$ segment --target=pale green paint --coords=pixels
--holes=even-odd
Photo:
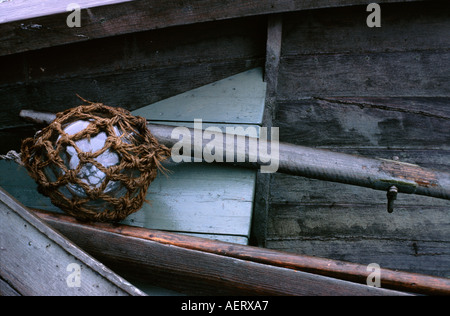
[[[191,235],[243,244],[247,244],[250,231],[256,176],[256,170],[238,169],[224,165],[213,165],[192,163],[175,166],[174,174],[166,178],[159,176],[151,186],[148,196],[153,205],[145,205],[141,211],[128,217],[126,222],[135,225],[185,233]],[[255,128],[258,135],[263,115],[266,90],[261,68],[256,68],[138,109],[132,113],[144,117],[153,123],[194,127],[194,119],[202,119],[203,130],[213,125],[225,132],[227,127],[241,127],[245,130]]]
[[[238,124],[252,124],[261,125],[263,116],[266,89],[266,85],[263,81],[262,68],[256,68],[178,95],[141,108],[133,112],[134,115],[142,116],[153,121],[166,121],[193,122],[194,119],[201,119],[205,122],[212,122]]]
[[[13,196],[24,205],[31,208],[35,208],[58,212],[62,211],[50,202],[50,199],[40,194],[37,190],[37,186],[33,179],[28,174],[25,168],[11,161],[0,160],[0,167],[1,173],[0,182],[0,186]]]
[[[226,235],[247,237],[249,233],[255,181],[254,171],[226,166],[221,166],[203,163],[186,163],[170,166],[171,172],[168,176],[160,174],[150,186],[147,196],[150,203],[146,203],[140,211],[129,216],[124,222],[131,225],[177,232]]]
[[[150,187],[147,196],[150,203],[145,203],[141,210],[129,216],[122,223],[140,227],[184,233],[188,235],[245,244],[249,234],[255,182],[255,171],[227,166],[202,163],[185,163],[183,164],[169,164],[169,174],[165,175],[160,173]],[[2,174],[0,181],[0,186],[25,205],[31,208],[37,208],[61,213],[62,211],[51,203],[50,199],[38,193],[36,184],[27,173],[24,167],[20,166],[13,162],[0,160],[0,167]]]

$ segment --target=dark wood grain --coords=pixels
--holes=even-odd
[[[279,63],[281,51],[282,31],[283,20],[281,15],[268,16],[267,25],[267,31],[266,50],[264,74],[264,80],[266,84],[266,92],[263,116],[262,126],[267,127],[272,127],[274,114],[276,110],[276,98],[277,84],[279,69]],[[269,201],[270,181],[271,174],[267,173],[257,173],[252,222],[251,241],[253,245],[264,246],[266,238]]]
[[[450,4],[446,1],[425,1],[417,3],[380,4],[382,16],[382,26],[378,28],[369,28],[366,24],[367,13],[364,6],[356,6],[348,8],[338,8],[288,13],[284,15],[282,55],[286,57],[291,56],[306,55],[358,53],[364,54],[390,52],[420,51],[448,49],[450,42]]]
[[[274,16],[270,16],[268,20],[267,40],[266,47],[265,81],[267,84],[267,96],[266,100],[269,110],[271,110],[271,118],[276,109],[273,108],[276,97],[278,81],[279,66],[281,53],[282,43],[282,33],[283,19],[281,15],[276,15]]]
[[[0,80],[0,101],[3,105],[0,120],[0,128],[18,127],[26,125],[18,116],[20,109],[25,107],[56,112],[81,104],[76,93],[88,100],[101,102],[114,106],[119,106],[132,110],[264,64],[266,18],[255,17],[245,20],[222,21],[139,33],[58,47],[0,58],[0,67],[8,70]]]
[[[275,123],[280,129],[280,141],[310,146],[358,147],[411,148],[438,148],[445,144],[450,143],[450,136],[448,132],[450,127],[450,117],[448,113],[448,104],[450,98],[395,97],[391,98],[340,98],[316,97],[309,99],[294,101],[279,101],[277,115]]]
[[[450,45],[449,3],[441,1],[434,2],[389,4],[382,6],[383,24],[382,28],[368,28],[364,18],[366,13],[360,7],[329,9],[288,14],[285,18],[279,80],[279,99],[290,100],[311,96],[426,96],[449,96],[449,91],[444,83],[449,80],[448,75],[449,62],[448,49]]]
[[[323,288],[319,291],[310,283],[308,278],[303,279],[302,289],[291,283],[295,280],[284,279],[289,275],[281,275],[276,267],[293,270],[298,270],[364,284],[368,275],[366,266],[320,258],[298,255],[261,248],[228,243],[123,225],[115,225],[100,223],[81,224],[69,216],[34,210],[38,216],[65,234],[69,235],[91,251],[113,263],[118,259],[124,262],[114,264],[120,269],[120,265],[136,264],[136,268],[144,274],[143,270],[154,269],[170,276],[159,275],[160,279],[173,278],[178,274],[183,280],[187,278],[193,286],[205,287],[204,282],[214,284],[218,282],[212,270],[222,268],[222,264],[232,264],[233,270],[227,269],[221,272],[222,290],[226,293],[235,285],[234,294],[244,292],[255,294],[282,294],[277,291],[287,291],[283,294],[331,294],[328,290]],[[425,294],[444,294],[450,292],[450,280],[382,269],[383,287]],[[114,241],[115,249],[102,248],[97,240]],[[346,293],[348,283],[342,283],[343,288],[333,290],[339,295]],[[272,275],[258,276],[264,269],[282,279],[272,279]],[[240,275],[241,268],[252,268],[252,273],[246,272],[250,275]],[[190,266],[190,255],[195,255],[196,268]],[[218,266],[214,269],[205,262],[210,259]],[[197,275],[197,269],[203,269],[203,276]],[[326,279],[316,278],[317,285]],[[176,260],[169,252],[180,256]],[[269,288],[266,282],[274,282]],[[179,275],[183,269],[186,275]],[[243,278],[237,283],[236,277]],[[172,263],[166,261],[171,257]],[[166,253],[160,253],[164,248]],[[152,272],[151,278],[156,278]],[[149,253],[150,248],[154,254]]]
[[[119,106],[129,110],[133,110],[169,97],[220,79],[255,67],[259,65],[258,61],[231,60],[212,63],[205,63],[128,72],[120,74],[111,73],[106,75],[54,80],[49,80],[42,82],[34,82],[1,89],[0,94],[0,101],[4,106],[4,112],[0,119],[0,125],[4,128],[26,125],[20,120],[18,114],[22,108],[44,109],[56,113],[81,104],[82,102],[77,96],[77,94],[90,101],[103,103],[112,106]]]
[[[281,141],[380,158],[394,159],[446,171],[450,168],[448,147],[450,136],[448,75],[449,63],[449,3],[440,1],[417,3],[382,4],[382,28],[367,28],[362,7],[340,8],[289,13],[284,15],[282,48],[278,80],[277,109],[273,126],[279,126]],[[374,262],[384,267],[449,277],[448,201],[402,195],[396,199],[394,214],[386,213],[386,193],[339,184],[277,174],[272,177],[266,247],[281,250],[367,264]]]
[[[281,57],[278,95],[280,100],[286,100],[299,99],[310,96],[440,96],[450,96],[450,88],[442,83],[450,81],[450,76],[447,70],[450,66],[450,54],[447,50],[437,51],[429,51],[407,52],[394,52],[363,54],[359,53],[305,55]]]
[[[404,195],[398,195],[394,214],[387,214],[385,193],[337,184],[275,174],[272,178],[267,239],[267,247],[355,262],[376,262],[385,267],[448,277],[450,259],[448,233],[448,201]],[[277,123],[280,127],[280,138],[284,141],[378,158],[394,159],[448,172],[450,167],[449,154],[445,144],[449,143],[450,122],[448,118],[448,98],[369,98],[366,103],[365,98],[325,98],[279,103]]]
[[[66,22],[67,15],[66,6],[70,1],[56,4],[51,2],[43,6],[39,1],[31,2],[26,8],[20,1],[17,6],[24,11],[23,15],[17,13],[15,3],[1,3],[5,17],[1,18],[4,23],[0,25],[0,55],[11,54],[20,52],[110,36],[173,26],[240,17],[301,10],[367,4],[371,2],[366,0],[353,0],[337,1],[333,0],[307,1],[292,0],[276,1],[221,1],[213,0],[191,1],[172,1],[148,0],[144,1],[113,1],[108,5],[99,6],[102,1],[94,1],[92,6],[84,2],[80,3],[82,9],[81,14],[81,28],[68,28]],[[385,0],[381,3],[393,3],[401,0]],[[7,18],[11,11],[11,18]],[[28,7],[36,8],[34,11]]]

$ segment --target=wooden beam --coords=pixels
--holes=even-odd
[[[282,28],[283,22],[282,15],[273,15],[268,18],[267,40],[266,49],[265,78],[265,82],[267,83],[266,102],[270,107],[271,113],[270,111],[271,118],[275,113],[275,109],[273,108],[276,97],[277,91],[278,77],[278,73],[281,53],[282,37]]]
[[[166,27],[218,20],[284,12],[332,7],[369,4],[372,0],[346,0],[342,1],[334,0],[290,0],[276,1],[270,0],[228,1],[210,0],[192,1],[143,0],[137,1],[115,0],[78,1],[81,8],[81,27],[68,27],[66,21],[70,13],[66,9],[71,0],[57,1],[56,0],[43,2],[38,0],[26,1],[14,0],[16,1],[0,3],[1,12],[0,21],[0,55],[5,55],[54,46],[117,35]],[[386,0],[377,2],[383,3],[406,2],[401,0]]]
[[[76,246],[70,241],[47,225],[0,188],[0,295],[106,295],[110,296],[121,295],[143,295],[145,294],[117,275]],[[68,280],[70,272],[79,267],[79,283],[72,286]]]
[[[385,269],[380,270],[382,289],[376,289],[365,286],[368,275],[367,266],[357,264],[295,254],[248,246],[216,241],[130,226],[104,223],[82,223],[66,215],[34,210],[37,215],[50,225],[69,237],[94,255],[106,259],[120,269],[133,266],[134,271],[138,271],[143,278],[151,276],[155,280],[155,270],[164,273],[159,275],[165,283],[176,280],[175,274],[196,285],[198,290],[211,290],[211,286],[221,284],[225,293],[268,294],[293,294],[326,295],[361,294],[365,295],[380,294],[395,294],[387,289],[424,294],[450,295],[450,279],[440,278]]]
[[[276,104],[276,96],[278,72],[278,67],[280,59],[282,35],[282,14],[277,14],[268,16],[267,25],[267,34],[264,79],[266,86],[266,91],[264,103],[264,108],[262,122],[262,126],[267,127],[273,127],[272,121],[274,117]],[[267,173],[257,173],[256,178],[256,186],[254,202],[254,208],[252,222],[252,230],[251,243],[264,247],[267,235],[267,225],[269,201],[271,174]]]

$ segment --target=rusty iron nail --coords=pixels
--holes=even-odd
[[[392,213],[394,209],[394,201],[396,200],[398,192],[398,188],[395,186],[390,186],[387,192],[387,196],[388,202],[387,209],[389,213]]]

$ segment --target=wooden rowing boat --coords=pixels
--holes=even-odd
[[[303,0],[222,2],[214,0],[196,1],[121,1],[115,0],[77,1],[80,10],[66,8],[72,1],[0,1],[0,105],[0,155],[19,149],[22,140],[33,135],[44,126],[24,121],[19,114],[23,108],[55,113],[81,104],[78,94],[86,99],[124,108],[148,119],[149,123],[193,127],[194,119],[202,119],[203,127],[260,132],[262,127],[279,127],[281,142],[413,164],[442,173],[450,172],[449,149],[450,114],[449,109],[449,5],[447,1],[377,1],[381,9],[381,27],[370,27],[368,1]],[[118,225],[80,222],[68,217],[37,192],[36,186],[23,168],[11,161],[0,160],[0,185],[5,191],[2,200],[14,201],[14,207],[38,216],[45,230],[57,230],[72,242],[104,264],[150,294],[163,290],[192,294],[305,294],[380,295],[414,293],[429,294],[449,294],[449,200],[399,193],[392,213],[386,213],[386,193],[356,186],[280,173],[266,173],[225,164],[191,163],[166,165],[172,172],[152,183],[148,196],[150,203]],[[367,287],[370,263],[381,267],[381,288]],[[414,178],[417,185],[432,187],[436,183],[420,174]],[[3,288],[13,284],[2,275]],[[19,294],[37,294],[25,291],[12,287]]]

